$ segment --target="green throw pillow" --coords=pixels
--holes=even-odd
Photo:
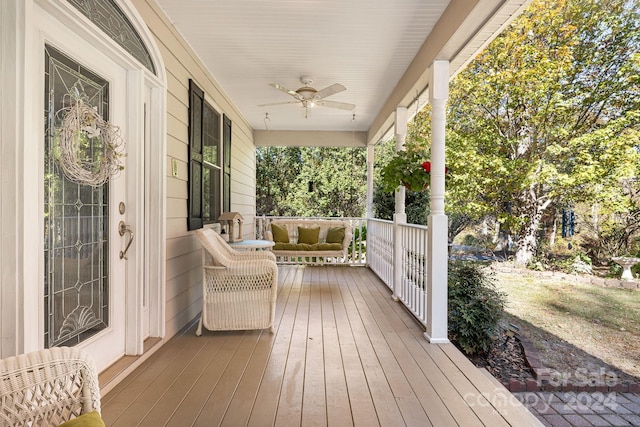
[[[332,227],[328,229],[326,240],[326,243],[338,243],[342,244],[343,240],[344,240],[346,231],[345,227]]]
[[[279,243],[288,243],[290,242],[287,229],[286,226],[282,225],[275,224],[271,224],[271,228],[273,236],[274,242]]]
[[[105,423],[101,418],[99,413],[96,411],[83,414],[60,425],[57,427],[105,427]]]
[[[320,227],[298,227],[298,243],[317,244],[318,242]]]

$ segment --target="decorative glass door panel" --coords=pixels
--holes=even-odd
[[[97,186],[78,184],[67,177],[60,166],[60,158],[68,153],[61,152],[59,141],[61,126],[65,110],[79,100],[94,108],[104,120],[108,120],[109,104],[109,82],[50,46],[45,47],[45,88],[44,199],[45,221],[44,226],[45,346],[75,345],[109,327],[109,234],[108,183]],[[78,148],[83,156],[95,159],[103,154],[102,138],[84,138]]]

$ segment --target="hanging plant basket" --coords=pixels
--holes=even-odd
[[[397,187],[401,185],[411,191],[424,191],[429,188],[430,180],[430,163],[425,159],[429,158],[425,152],[413,150],[403,150],[397,152],[389,162],[382,170],[382,183],[385,192],[394,192]]]
[[[381,169],[381,180],[383,191],[393,193],[399,186],[403,186],[410,191],[417,192],[426,191],[430,188],[431,172],[431,162],[427,160],[429,156],[428,152],[423,149],[415,147],[415,144],[411,144],[404,150],[397,151],[388,163]],[[449,173],[448,167],[445,167],[445,174]]]
[[[121,165],[121,159],[124,155],[124,142],[120,134],[119,128],[104,120],[95,107],[91,107],[81,99],[76,99],[73,105],[59,112],[63,117],[58,133],[59,162],[66,177],[74,183],[96,187],[103,185],[125,168]]]
[[[403,179],[402,184],[407,190],[416,192],[420,191],[424,191],[428,190],[430,184],[426,183],[422,184],[421,188],[418,183],[418,185],[413,185],[409,182],[404,180]]]

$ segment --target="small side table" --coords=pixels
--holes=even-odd
[[[264,240],[249,240],[245,239],[237,242],[228,243],[231,247],[237,250],[246,250],[265,249],[269,249],[275,245],[274,241]]]

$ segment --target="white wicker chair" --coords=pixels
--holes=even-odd
[[[225,241],[217,232],[210,228],[203,228],[201,232],[208,240],[212,240],[223,253],[226,257],[236,261],[241,261],[259,259],[266,259],[276,261],[276,256],[272,252],[267,250],[263,251],[240,251],[236,250],[230,246]]]
[[[196,335],[200,336],[203,326],[209,330],[244,330],[269,328],[273,332],[277,291],[278,270],[274,255],[267,251],[238,252],[232,249],[211,229],[200,229],[195,232],[203,247],[203,271],[202,275],[203,297],[203,307]]]
[[[93,360],[79,349],[66,347],[56,347],[24,354],[0,360],[0,427],[31,426],[56,426],[82,414],[94,411],[100,412],[100,393],[97,374]]]

